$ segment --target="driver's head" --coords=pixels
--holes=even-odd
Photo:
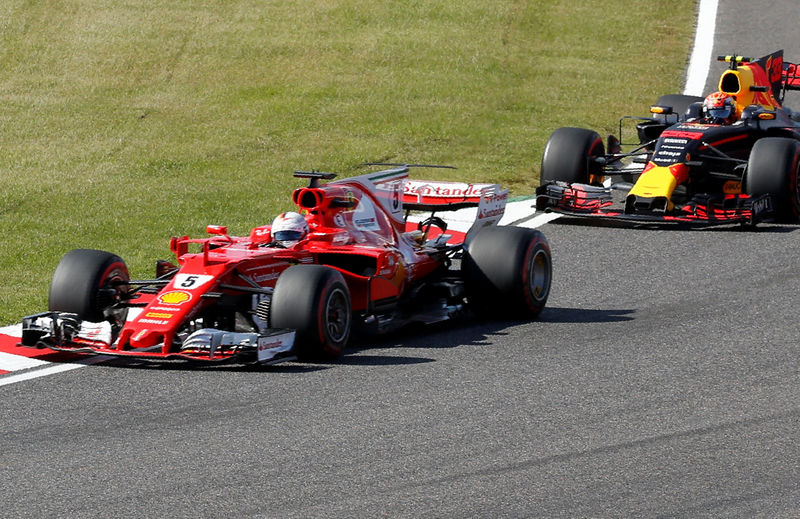
[[[722,92],[714,92],[706,97],[703,103],[703,112],[704,116],[709,122],[717,124],[725,124],[734,122],[736,118],[736,105],[733,97]]]
[[[301,240],[308,234],[309,230],[308,224],[303,216],[295,212],[284,212],[277,216],[272,223],[271,229],[272,239],[285,247],[291,247]]]

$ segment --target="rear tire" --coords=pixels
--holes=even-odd
[[[341,355],[348,341],[352,325],[352,317],[350,293],[341,273],[329,267],[318,265],[297,265],[287,269],[278,277],[270,306],[270,323],[273,328],[288,328],[296,330],[295,349],[299,356],[308,359],[329,359]]]
[[[106,316],[106,311],[121,299],[122,295],[128,291],[129,272],[124,262],[119,256],[104,251],[88,249],[75,249],[66,254],[59,263],[53,275],[49,293],[49,310],[77,314],[80,319],[93,322],[109,321],[113,324],[121,324],[125,319],[128,309],[122,309]]]
[[[466,245],[462,263],[462,270],[469,305],[480,314],[497,317],[526,318],[536,317],[544,307],[548,298],[552,279],[552,262],[550,248],[544,235],[539,230],[516,227],[496,227],[492,226],[480,230]]]
[[[551,181],[561,181],[569,183],[578,183],[598,185],[602,184],[602,166],[593,158],[602,157],[605,153],[605,147],[599,134],[587,129],[567,127],[555,129],[548,140],[542,158],[540,183],[544,184]]]
[[[797,179],[800,174],[800,143],[790,138],[769,137],[758,140],[752,148],[745,177],[744,192],[751,196],[758,196],[768,194],[773,196],[775,203],[776,220],[785,223],[794,223],[800,216],[800,186]]]

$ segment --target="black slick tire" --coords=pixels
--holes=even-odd
[[[753,197],[769,194],[772,195],[775,205],[776,220],[783,223],[795,223],[800,216],[800,187],[798,180],[800,173],[800,143],[794,139],[775,137],[769,137],[758,140],[752,148],[745,177],[744,192]]]
[[[602,183],[602,166],[593,158],[602,157],[605,153],[605,147],[599,134],[591,130],[581,128],[563,127],[555,130],[548,140],[542,158],[540,183],[544,184],[551,181],[561,181],[569,183],[598,184]]]
[[[295,265],[282,272],[276,283],[270,307],[270,323],[273,328],[288,328],[296,330],[295,349],[299,357],[309,360],[324,360],[334,358],[342,354],[350,335],[352,324],[352,315],[350,293],[341,273],[330,267],[319,265]]]
[[[59,263],[53,275],[49,292],[49,310],[76,314],[80,319],[93,322],[108,320],[105,311],[120,299],[121,295],[128,290],[129,272],[123,260],[117,255],[104,251],[89,249],[75,249],[66,254]],[[124,321],[126,310],[122,310],[115,320]]]
[[[461,267],[469,306],[480,315],[505,318],[533,318],[539,315],[547,302],[552,280],[552,261],[549,245],[544,235],[539,230],[516,227],[498,227],[492,226],[480,230],[466,245]]]

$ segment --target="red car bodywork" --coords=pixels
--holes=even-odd
[[[191,347],[187,337],[198,330],[190,324],[195,320],[225,322],[234,329],[236,319],[246,318],[258,324],[260,305],[270,297],[281,274],[294,265],[324,265],[339,271],[347,284],[353,314],[366,316],[379,315],[382,308],[390,308],[450,263],[449,253],[463,243],[466,234],[434,232],[424,225],[405,222],[410,209],[443,209],[474,206],[480,207],[475,228],[496,223],[502,215],[508,193],[493,185],[409,181],[406,166],[319,185],[325,174],[310,173],[295,175],[311,177],[310,186],[296,189],[291,198],[308,223],[310,233],[291,248],[283,248],[273,243],[270,226],[255,227],[246,237],[229,236],[225,226],[208,226],[209,237],[196,239],[185,236],[171,239],[170,246],[178,265],[160,262],[158,279],[123,284],[120,304],[139,313],[132,312],[116,324],[79,322],[80,329],[67,337],[58,325],[65,315],[51,311],[23,319],[23,345],[46,346],[61,350],[151,358],[175,357],[206,360],[225,360],[243,353],[239,348]],[[259,323],[268,332],[234,337],[257,349],[260,361],[290,350],[294,331],[270,330],[266,322]]]

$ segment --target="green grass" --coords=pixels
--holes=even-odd
[[[0,6],[0,221],[6,237],[0,252],[0,325],[15,322],[22,316],[45,308],[50,276],[62,254],[75,247],[99,248],[121,254],[136,277],[150,277],[155,259],[169,257],[168,240],[171,235],[203,235],[206,223],[227,224],[233,234],[243,234],[289,207],[289,192],[300,184],[289,174],[296,169],[318,169],[348,176],[363,172],[363,161],[417,162],[456,165],[458,170],[419,170],[417,177],[500,182],[517,194],[530,194],[537,183],[542,150],[548,136],[557,126],[576,125],[614,133],[619,114],[641,114],[660,94],[680,92],[693,31],[696,1],[607,0],[569,2],[562,0],[393,0],[6,0]]]

